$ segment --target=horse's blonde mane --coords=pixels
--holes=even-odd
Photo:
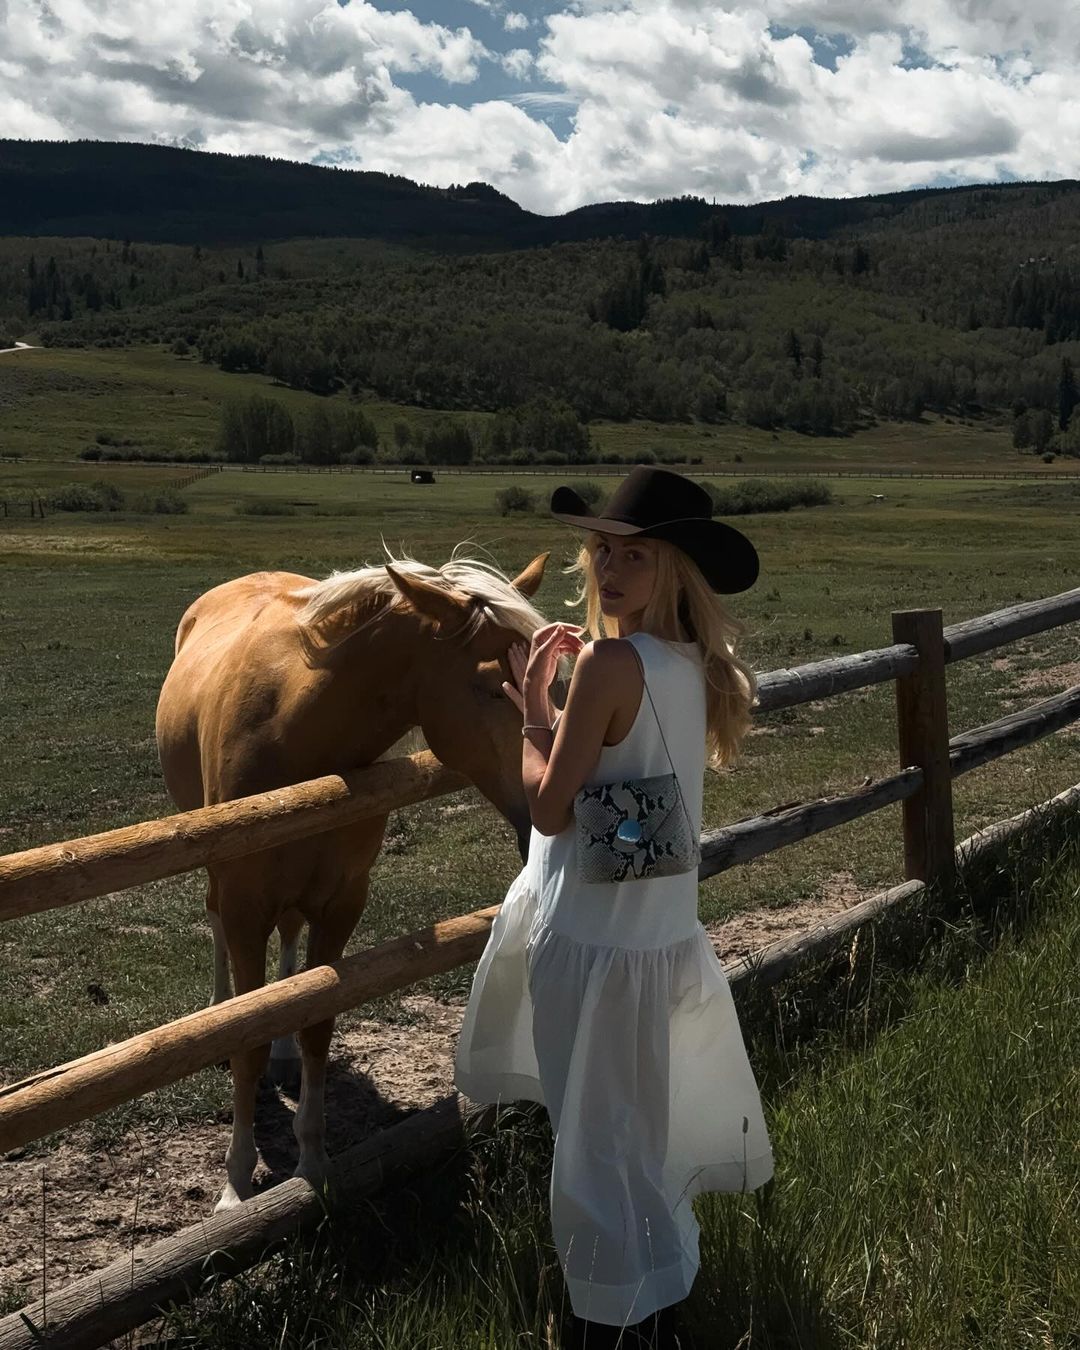
[[[449,561],[437,568],[419,562],[405,554],[396,555],[383,543],[386,561],[401,573],[416,577],[450,592],[464,593],[475,601],[469,618],[456,638],[467,642],[486,621],[508,628],[527,638],[547,621],[512,584],[512,580],[492,563],[459,554],[464,545],[456,546]],[[296,597],[307,602],[297,616],[297,623],[306,628],[316,627],[346,607],[364,599],[379,596],[389,597],[389,604],[380,608],[405,608],[407,603],[383,564],[365,566],[352,571],[334,572],[326,579],[293,592]]]

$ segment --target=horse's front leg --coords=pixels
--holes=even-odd
[[[207,917],[213,940],[213,989],[210,1007],[219,1004],[229,999],[232,995],[228,950],[224,928],[219,911],[218,888],[212,875],[209,881],[206,903]]]

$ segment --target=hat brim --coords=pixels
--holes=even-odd
[[[703,517],[695,517],[666,521],[646,528],[613,518],[589,516],[587,503],[573,489],[563,486],[555,490],[551,499],[552,517],[575,528],[620,536],[639,536],[663,539],[679,548],[695,562],[711,589],[722,594],[735,594],[749,589],[757,580],[760,568],[758,554],[750,540],[739,530],[721,521]]]

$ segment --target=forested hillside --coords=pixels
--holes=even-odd
[[[273,241],[272,227],[237,244],[216,242],[151,243],[139,235],[148,193],[138,194],[127,217],[119,191],[109,219],[129,225],[120,238],[0,238],[0,337],[32,333],[49,345],[165,343],[231,371],[261,371],[283,384],[326,395],[341,390],[430,407],[505,412],[490,455],[515,447],[523,423],[568,427],[598,417],[715,423],[728,419],[819,434],[851,431],[868,419],[916,419],[926,412],[1011,419],[1019,449],[1080,453],[1075,369],[1080,351],[1080,184],[1017,184],[825,203],[794,199],[757,208],[719,208],[693,198],[646,207],[618,204],[587,209],[544,226],[618,234],[515,248],[514,229],[541,222],[483,185],[441,191],[372,175],[169,151],[216,183],[223,161],[254,194],[279,190],[285,175],[329,174],[327,229],[348,192],[393,193],[397,205],[384,239],[316,238]],[[0,143],[0,175],[38,173],[38,207],[111,151],[130,169],[158,164],[156,148],[128,146],[31,147]],[[459,207],[474,222],[476,248],[462,250]],[[442,229],[457,232],[452,247],[438,247]],[[415,227],[412,247],[403,242],[410,209]]]

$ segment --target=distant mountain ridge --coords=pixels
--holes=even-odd
[[[249,156],[236,157],[182,148],[123,142],[68,141],[50,142],[0,139],[0,236],[85,236],[161,242],[205,244],[341,236],[470,249],[509,248],[649,233],[677,237],[696,237],[710,217],[723,214],[733,234],[753,235],[770,226],[793,238],[823,239],[854,226],[880,227],[918,204],[938,198],[955,199],[968,195],[1045,200],[1080,188],[1076,181],[923,189],[859,198],[791,197],[749,206],[712,203],[697,197],[670,198],[649,204],[627,202],[593,203],[560,216],[547,217],[525,210],[491,185],[477,182],[445,188],[427,187],[400,176]]]

